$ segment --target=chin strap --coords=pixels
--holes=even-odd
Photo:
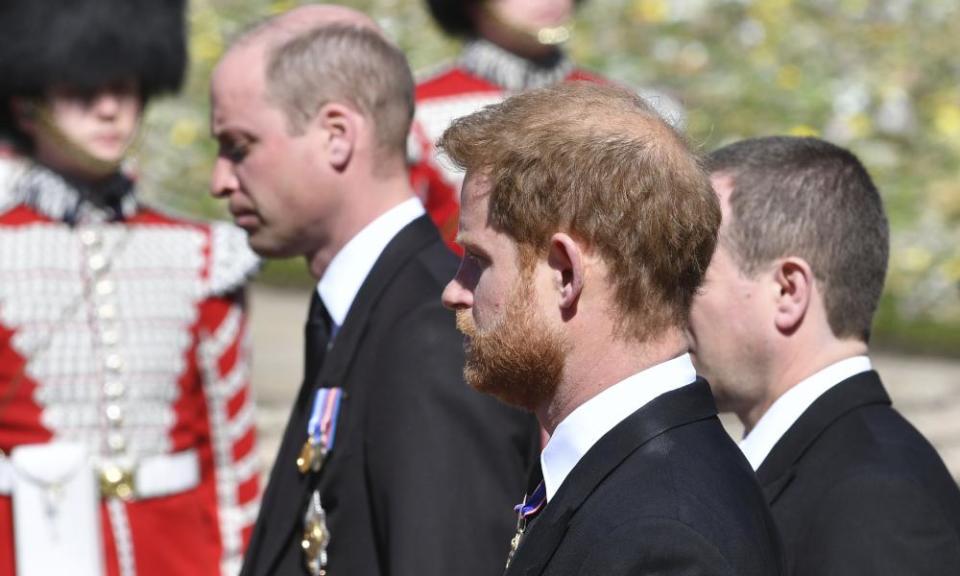
[[[57,126],[47,105],[41,102],[34,101],[29,104],[29,111],[38,131],[42,131],[61,146],[63,153],[76,163],[86,172],[92,176],[99,178],[108,176],[119,171],[122,163],[122,158],[115,161],[105,161],[95,157],[89,153],[80,145],[71,139]]]
[[[557,46],[565,43],[571,38],[573,30],[573,23],[558,26],[538,28],[525,26],[504,16],[500,11],[489,3],[481,3],[480,8],[484,14],[504,28],[516,34],[524,36],[546,46]]]
[[[537,39],[542,45],[554,46],[562,44],[568,41],[572,35],[573,25],[566,25],[562,26],[540,28],[537,32]]]

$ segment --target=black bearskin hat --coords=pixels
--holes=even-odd
[[[182,82],[187,61],[184,15],[186,0],[0,0],[0,131],[8,130],[10,96],[40,96],[54,83],[81,90],[93,89],[127,78],[137,78],[145,99],[156,94],[178,90]]]
[[[469,11],[480,4],[486,0],[428,0],[428,7],[435,20],[444,31],[452,36],[469,37],[475,36],[474,22]],[[580,4],[583,0],[575,0],[575,4]]]

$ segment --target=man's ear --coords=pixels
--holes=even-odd
[[[354,154],[362,128],[363,118],[356,110],[337,102],[330,102],[322,106],[313,120],[315,126],[323,136],[327,158],[333,168],[338,171],[343,171],[349,164]]]
[[[551,237],[548,258],[548,265],[554,272],[557,280],[556,284],[559,292],[559,307],[569,313],[574,313],[584,286],[585,265],[583,248],[579,243],[566,233],[556,233]]]
[[[801,325],[812,301],[814,282],[814,277],[811,267],[804,259],[793,257],[789,257],[778,261],[773,271],[773,280],[779,292],[776,296],[774,319],[777,329],[786,334],[791,334]]]

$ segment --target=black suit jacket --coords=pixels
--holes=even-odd
[[[790,575],[837,575],[960,575],[960,491],[930,443],[894,410],[876,372],[870,371],[851,377],[831,389],[813,403],[779,441],[757,471],[782,536]]]
[[[774,526],[751,468],[722,427],[707,383],[702,380],[665,394],[648,403],[607,433],[586,453],[530,527],[507,571],[508,576],[564,575],[595,576],[645,575],[691,576],[696,575],[767,576],[780,574],[780,559]]]
[[[463,349],[453,313],[441,307],[440,291],[456,271],[457,259],[448,251],[429,219],[423,216],[405,227],[387,246],[363,284],[324,361],[316,383],[305,383],[296,401],[262,503],[261,511],[244,561],[243,576],[306,574],[299,545],[303,514],[310,491],[318,484],[331,533],[329,572],[332,576],[435,576],[499,574],[515,523],[512,506],[524,487],[527,471],[538,454],[538,430],[535,420],[469,388],[462,379]],[[303,443],[313,392],[319,386],[345,388],[334,449],[319,475],[302,476],[294,463]]]

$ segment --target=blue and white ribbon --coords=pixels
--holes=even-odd
[[[343,392],[343,388],[320,388],[315,393],[311,414],[307,427],[308,436],[327,453],[332,449],[335,441],[336,429]]]

